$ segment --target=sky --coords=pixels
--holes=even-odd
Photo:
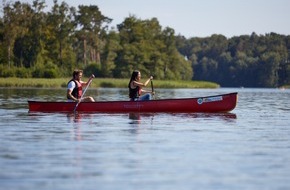
[[[271,32],[286,35],[290,35],[290,0],[64,0],[69,5],[77,8],[80,5],[97,5],[104,16],[110,17],[114,21],[109,25],[116,28],[116,25],[122,23],[126,17],[133,15],[142,20],[154,18],[157,18],[162,28],[169,27],[174,29],[176,35],[182,35],[187,38],[194,37],[207,37],[213,34],[221,34],[229,38],[242,35],[250,35],[254,32],[259,35],[264,35]],[[46,4],[51,7],[53,4],[53,0],[45,0]],[[34,0],[19,0],[22,2],[27,2],[31,3]],[[60,4],[63,0],[57,0]]]

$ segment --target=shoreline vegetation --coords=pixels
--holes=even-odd
[[[71,78],[57,78],[53,79],[39,78],[0,78],[0,87],[15,88],[67,88],[67,83]],[[154,84],[154,88],[218,88],[221,86],[218,84],[213,82],[203,81],[183,81],[161,80],[153,80]],[[126,88],[128,84],[129,79],[125,79],[103,78],[94,78],[90,86],[92,88]],[[83,78],[83,81],[87,81],[89,78]],[[149,83],[147,87],[151,87]]]

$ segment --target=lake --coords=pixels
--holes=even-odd
[[[206,114],[202,113],[182,114],[163,113],[131,114],[104,114],[100,113],[88,114],[40,113],[28,113],[27,100],[53,100],[60,101],[65,99],[65,89],[21,89],[1,88],[0,97],[0,141],[0,189],[10,190],[37,189],[45,190],[100,189],[153,190],[164,189],[168,190],[205,189],[290,189],[290,90],[234,88],[206,89],[156,89],[156,98],[180,98],[204,96],[234,92],[239,92],[238,106],[228,114]],[[110,100],[127,100],[127,89],[101,88],[99,89],[89,89],[85,94],[93,96],[97,101]]]

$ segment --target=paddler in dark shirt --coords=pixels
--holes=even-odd
[[[144,83],[140,82],[141,76],[141,75],[140,71],[136,70],[132,73],[130,81],[128,85],[129,91],[129,97],[131,101],[135,101],[140,100],[138,101],[147,100],[151,100],[151,94],[154,94],[154,92],[143,90],[142,87],[146,87],[151,80],[153,80],[153,78],[151,75],[150,78]],[[145,95],[142,95],[143,94]]]

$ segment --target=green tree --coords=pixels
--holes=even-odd
[[[31,17],[29,4],[25,3],[21,3],[18,1],[13,4],[8,3],[3,5],[4,7],[3,17],[4,27],[3,44],[6,48],[5,52],[6,56],[5,62],[7,62],[9,68],[14,65],[13,59],[14,59],[13,53],[14,51],[14,44],[16,40],[18,37],[22,37],[26,34],[28,30],[27,25],[29,22]]]
[[[39,2],[38,0],[34,0],[32,8],[31,6],[26,6],[23,12],[23,16],[21,17],[26,18],[27,25],[26,23],[25,28],[27,28],[27,32],[21,36],[17,38],[14,45],[14,49],[15,61],[17,65],[22,67],[23,66],[27,68],[32,67],[34,66],[37,61],[38,57],[41,56],[40,53],[43,49],[43,39],[44,33],[43,35],[44,30],[43,30],[45,23],[45,14],[43,11],[44,7],[45,7],[43,2]]]
[[[174,30],[168,27],[163,30],[156,18],[148,20],[142,20],[138,19],[134,16],[130,16],[124,20],[118,27],[120,38],[120,44],[122,48],[118,53],[116,61],[115,77],[130,77],[132,70],[139,69],[145,76],[152,75],[159,79],[190,79],[192,76],[192,70],[189,62],[186,61],[176,49],[175,42]]]
[[[264,87],[278,87],[278,72],[280,60],[281,58],[279,54],[278,53],[270,52],[262,55],[261,58],[260,67],[258,75],[259,76],[258,79],[259,84]]]
[[[47,53],[49,58],[61,68],[64,69],[70,64],[63,61],[66,60],[72,60],[72,58],[68,58],[65,56],[71,56],[71,52],[73,52],[72,45],[72,34],[74,33],[75,27],[74,22],[75,8],[69,6],[64,1],[59,5],[57,1],[58,0],[54,0],[54,4],[52,8],[52,11],[48,13],[47,24],[47,29],[46,46],[49,50]]]
[[[117,57],[117,53],[121,48],[119,44],[119,35],[114,31],[110,31],[107,37],[107,39],[105,45],[104,50],[101,57],[101,70],[100,75],[103,77],[113,77],[113,72],[116,66],[115,61],[115,60]]]
[[[82,50],[82,53],[80,53],[84,56],[82,58],[85,65],[87,64],[87,58],[91,62],[100,64],[101,59],[100,56],[102,49],[104,46],[104,41],[106,36],[107,24],[108,24],[113,20],[103,15],[99,9],[98,6],[86,6],[80,5],[82,6],[79,6],[78,14],[76,16],[76,23],[79,29],[77,32],[77,37],[81,42],[82,40],[82,48],[78,48]]]

